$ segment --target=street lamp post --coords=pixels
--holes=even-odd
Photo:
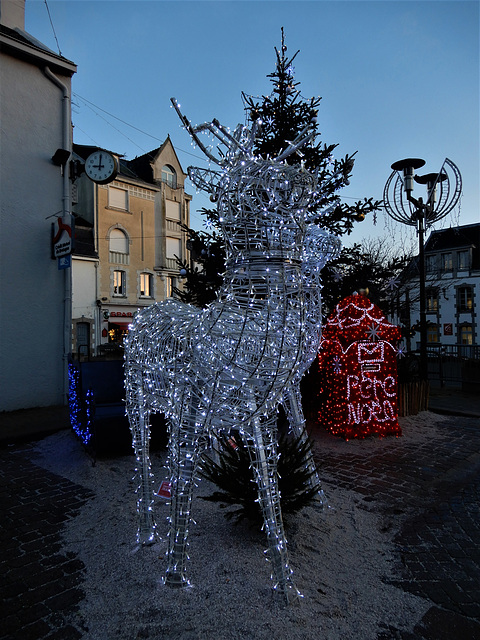
[[[420,379],[425,381],[428,377],[427,351],[426,291],[425,286],[426,275],[425,270],[424,236],[427,229],[450,212],[457,203],[461,193],[462,184],[460,172],[454,163],[447,157],[438,173],[431,173],[421,176],[415,175],[416,170],[425,165],[425,160],[417,158],[408,158],[391,164],[393,171],[386,183],[384,190],[384,206],[390,217],[399,222],[416,227],[418,236],[419,253],[420,332]],[[427,190],[426,202],[422,197],[417,198],[413,197],[414,183],[425,185]]]

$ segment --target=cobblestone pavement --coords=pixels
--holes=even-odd
[[[315,450],[321,477],[327,482],[356,492],[363,508],[381,514],[384,533],[391,533],[398,553],[395,585],[431,601],[432,606],[413,635],[386,628],[377,640],[398,638],[402,640],[480,640],[480,418],[434,416],[427,413],[431,428],[423,442],[406,438],[345,442],[324,433]]]
[[[432,606],[412,634],[385,627],[376,640],[480,640],[480,419],[474,418],[437,416],[425,412],[420,437],[408,437],[407,432],[414,428],[406,418],[405,437],[345,442],[314,426],[315,451],[321,476],[328,494],[328,485],[346,488],[357,495],[359,506],[380,515],[383,531],[394,543],[398,560],[394,573],[394,585],[428,600]],[[94,495],[83,487],[39,467],[29,460],[30,444],[18,444],[0,447],[0,485],[1,605],[0,640],[75,640],[83,637],[82,630],[75,622],[75,609],[84,596],[82,589],[84,565],[73,553],[62,553],[61,536],[62,525],[77,514],[80,508]]]
[[[0,448],[0,546],[1,550],[0,563],[0,640],[74,640],[82,637],[81,633],[68,622],[75,606],[85,597],[81,587],[84,565],[73,553],[60,553],[62,545],[60,536],[63,523],[77,514],[81,506],[93,495],[88,490],[31,463],[28,458],[29,447],[24,445],[12,446]]]

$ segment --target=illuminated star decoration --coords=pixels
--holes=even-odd
[[[371,324],[366,331],[367,336],[371,339],[370,340],[374,341],[379,339],[379,336],[380,324],[373,324],[372,322],[372,326]]]
[[[342,366],[341,360],[339,356],[335,356],[333,359],[333,370],[335,374],[339,374],[341,372]]]
[[[334,282],[338,283],[339,282],[344,278],[343,273],[339,270],[334,270],[333,272],[333,276]]]
[[[393,277],[389,279],[387,283],[388,288],[392,291],[398,288],[399,286],[399,280],[397,277]]]

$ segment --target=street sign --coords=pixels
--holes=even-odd
[[[68,268],[71,266],[71,256],[70,254],[68,255],[59,257],[58,260],[58,269],[60,270]]]
[[[59,217],[52,225],[52,240],[53,258],[59,258],[71,254],[73,247],[73,241],[74,235],[72,231],[73,224],[73,220],[72,216],[66,216],[65,218]]]

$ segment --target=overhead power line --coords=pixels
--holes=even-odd
[[[49,8],[47,2],[47,0],[44,0],[46,8],[50,22],[55,40],[57,45],[58,51],[60,56],[62,55],[56,33],[53,23]]]
[[[164,140],[133,125],[129,123],[108,111],[90,101],[77,93],[74,93],[74,97],[75,96],[87,104],[91,108],[93,107],[98,110],[104,113],[110,117],[135,130],[153,139],[162,143],[164,142]],[[184,153],[192,156],[198,159],[204,160],[204,158],[193,153],[180,148],[175,145],[175,149]],[[141,148],[139,145],[134,142],[127,136],[117,129],[116,130],[120,133],[125,136],[129,140],[138,147]],[[100,114],[96,114],[100,117]]]

